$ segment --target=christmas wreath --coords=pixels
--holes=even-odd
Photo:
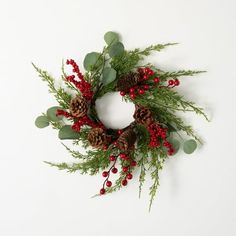
[[[70,172],[78,171],[92,175],[102,172],[103,181],[100,191],[97,195],[102,195],[113,192],[127,185],[129,181],[133,178],[133,174],[139,172],[139,196],[148,170],[154,183],[150,186],[150,208],[159,185],[159,173],[166,159],[178,152],[181,142],[185,153],[190,154],[195,150],[201,141],[190,125],[186,125],[183,119],[178,116],[175,112],[194,112],[203,116],[208,120],[202,108],[197,107],[193,102],[187,100],[177,92],[174,88],[180,85],[180,78],[184,76],[191,76],[204,72],[190,70],[170,71],[164,71],[150,63],[145,64],[143,59],[155,51],[160,51],[176,43],[160,44],[152,45],[144,49],[125,50],[124,46],[120,41],[119,35],[114,32],[108,32],[103,36],[106,44],[101,53],[97,52],[88,53],[85,57],[83,63],[85,74],[81,72],[76,62],[71,59],[65,62],[73,71],[69,74],[66,70],[64,62],[62,66],[62,77],[63,85],[59,87],[55,85],[53,77],[33,64],[40,77],[48,84],[50,93],[54,95],[59,105],[50,108],[36,119],[35,123],[38,128],[43,128],[50,125],[59,131],[58,135],[61,140],[69,139],[73,140],[73,145],[86,148],[85,154],[63,144],[75,160],[73,163],[59,163],[45,162],[51,165]],[[97,115],[95,104],[96,100],[106,94],[118,91],[125,101],[130,101],[135,104],[134,121],[123,129],[117,130],[105,127]],[[111,180],[118,174],[116,181]]]

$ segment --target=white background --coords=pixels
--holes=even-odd
[[[235,129],[236,74],[235,70],[236,40],[235,24],[236,20],[236,4],[234,0],[172,0],[158,1],[150,0],[140,1],[130,0],[110,1],[73,0],[54,1],[50,0],[32,1],[0,0],[0,79],[1,83],[0,102],[1,122],[0,137],[0,236],[66,236],[117,235],[206,236],[236,235],[235,221],[236,217],[236,191],[235,187],[236,173]],[[126,48],[144,47],[153,43],[180,42],[178,46],[172,47],[157,54],[150,59],[164,69],[203,69],[209,72],[194,78],[184,78],[180,90],[187,97],[205,107],[212,121],[208,124],[201,117],[187,116],[186,121],[192,124],[199,134],[205,141],[205,145],[195,153],[189,156],[182,153],[169,159],[161,173],[161,184],[151,212],[148,214],[148,188],[151,183],[148,178],[141,200],[138,199],[138,176],[124,189],[119,192],[103,198],[90,198],[100,187],[103,179],[99,176],[93,177],[66,173],[45,165],[42,161],[71,161],[69,155],[64,149],[57,138],[57,134],[49,128],[40,131],[34,125],[34,118],[51,106],[56,105],[55,100],[47,91],[46,85],[38,79],[31,65],[31,61],[51,72],[56,77],[60,76],[61,59],[73,58],[81,64],[86,52],[102,50],[103,44],[103,34],[109,30],[114,30],[121,33]],[[114,98],[114,105],[119,108],[119,101]]]

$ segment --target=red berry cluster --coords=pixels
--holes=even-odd
[[[128,155],[124,153],[120,153],[119,156],[122,160],[127,161],[128,161],[128,164],[127,164],[123,166],[122,167],[122,172],[125,173],[125,177],[121,182],[122,185],[125,186],[128,184],[128,180],[130,180],[134,177],[133,176],[131,173],[131,168],[136,166],[137,164],[137,162],[129,157]]]
[[[66,118],[73,118],[73,116],[69,113],[63,110],[58,109],[56,112],[56,116],[64,116]]]
[[[103,186],[100,190],[100,194],[102,195],[106,193],[105,185],[106,187],[110,187],[112,186],[112,182],[109,179],[111,173],[115,174],[119,171],[118,170],[115,166],[115,165],[117,161],[118,157],[120,157],[121,160],[128,161],[128,165],[126,165],[122,166],[122,171],[125,175],[125,177],[121,182],[122,185],[125,186],[128,184],[128,180],[130,180],[134,177],[133,176],[131,173],[131,168],[136,166],[137,164],[135,160],[131,159],[128,155],[124,153],[120,153],[119,156],[109,155],[109,160],[114,163],[111,166],[108,171],[103,171],[102,174],[103,177],[106,178],[103,184]]]
[[[148,126],[148,131],[150,135],[150,138],[149,147],[153,148],[160,147],[162,143],[163,145],[163,146],[167,148],[168,155],[172,155],[174,154],[174,150],[172,146],[167,140],[167,128],[162,128],[159,124],[155,123],[153,123]]]
[[[156,77],[154,71],[148,67],[144,67],[146,68],[138,68],[138,72],[140,77],[140,82],[141,84],[130,88],[128,93],[131,99],[135,99],[137,95],[137,94],[142,95],[144,95],[146,91],[147,91],[152,87],[148,84],[145,84],[145,81],[152,79],[155,84],[161,83],[160,82],[160,77]],[[123,96],[127,95],[126,94],[126,92],[122,91],[120,91],[120,95]]]
[[[110,155],[109,159],[112,163],[113,162],[112,166],[110,167],[108,171],[103,171],[102,174],[103,177],[106,178],[103,183],[103,187],[100,190],[100,194],[102,195],[106,193],[106,191],[105,186],[109,188],[110,187],[112,186],[112,182],[109,179],[111,173],[115,174],[119,171],[118,170],[115,166],[117,159],[117,157],[113,155]]]
[[[147,80],[151,78],[150,77],[154,75],[154,71],[148,67],[143,68],[139,67],[141,68],[138,68],[138,71],[143,80]]]
[[[87,82],[84,78],[84,77],[80,71],[79,67],[73,59],[69,60],[67,60],[66,63],[67,65],[71,65],[73,68],[73,72],[76,73],[76,74],[80,80],[80,81],[75,80],[75,75],[71,75],[66,78],[69,82],[73,83],[76,87],[77,88],[81,91],[82,95],[88,100],[91,100],[93,96],[93,93],[91,84]]]
[[[93,128],[104,128],[104,126],[101,122],[99,123],[95,122],[92,120],[87,116],[83,116],[83,117],[79,119],[76,121],[75,122],[75,123],[70,127],[74,130],[78,132],[80,132],[81,126],[86,125],[87,125]]]
[[[180,85],[180,81],[177,79],[172,79],[168,80],[168,87],[172,87],[172,88],[176,86],[179,86]]]

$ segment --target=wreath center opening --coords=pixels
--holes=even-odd
[[[96,104],[95,107],[99,118],[107,128],[118,129],[122,129],[126,127],[132,122],[134,121],[133,115],[135,110],[135,106],[132,102],[128,102],[124,101],[123,100],[119,93],[120,92],[112,92],[114,93],[110,93],[106,94],[102,97],[96,100]]]

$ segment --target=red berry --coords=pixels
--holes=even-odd
[[[148,76],[146,75],[144,75],[143,78],[144,80],[148,80]]]
[[[167,141],[166,140],[163,144],[164,147],[170,147],[172,145]]]
[[[111,181],[107,181],[106,184],[107,187],[111,187],[112,186],[112,182]]]
[[[169,80],[168,83],[169,87],[170,86],[174,85],[174,80]]]
[[[180,82],[178,79],[175,79],[174,81],[174,85],[177,86],[179,86]]]
[[[122,179],[122,185],[125,186],[126,186],[128,182],[127,181],[125,178],[123,181]]]
[[[127,176],[127,179],[131,180],[133,176],[132,175],[130,172]]]
[[[127,95],[126,94],[124,91],[120,91],[120,95],[123,96]]]
[[[130,164],[132,165],[130,166],[134,166],[133,167],[137,165],[137,162],[134,160],[132,160]]]
[[[103,148],[105,150],[109,149],[108,148],[108,145],[104,145]]]
[[[144,69],[145,73],[149,73],[150,69],[151,68],[147,67]]]
[[[119,155],[121,159],[124,159],[126,156],[126,154],[122,153],[119,154]]]
[[[139,94],[143,95],[145,92],[145,90],[141,89],[138,90]]]
[[[154,80],[155,83],[159,83],[160,81],[160,77],[155,77]]]
[[[110,161],[115,161],[115,159],[116,159],[114,155],[111,155],[109,158]]]
[[[117,131],[119,135],[123,133],[123,130],[119,130]]]
[[[112,173],[116,174],[118,171],[118,170],[115,166],[112,170]]]
[[[129,158],[126,154],[122,153],[119,155],[121,159],[128,160]]]
[[[148,75],[153,75],[154,73],[154,71],[150,69],[148,73]]]
[[[106,191],[103,187],[101,190],[100,188],[100,194],[103,195],[104,195]]]
[[[117,144],[117,141],[114,141],[113,144],[115,146],[117,146],[118,142]]]
[[[135,87],[134,89],[133,87],[129,89],[130,93],[134,93],[135,91]]]
[[[136,95],[133,93],[131,93],[130,96],[131,99],[135,99]]]
[[[143,86],[144,90],[149,90],[150,86],[149,85],[145,85]]]
[[[127,166],[123,166],[125,167],[122,167],[123,172],[127,172],[129,168]]]
[[[102,175],[103,177],[107,177],[108,176],[108,172],[107,171],[103,171]]]

